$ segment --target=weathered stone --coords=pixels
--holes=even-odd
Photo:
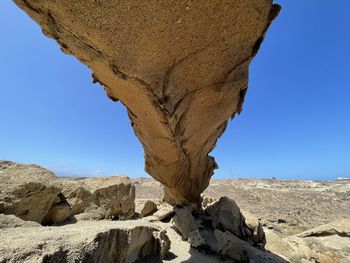
[[[136,221],[105,221],[93,222],[83,221],[73,224],[57,227],[17,228],[1,229],[1,236],[7,236],[0,239],[0,261],[12,263],[23,262],[65,262],[70,263],[79,262],[94,263],[98,262],[109,263],[115,262],[126,263],[136,262],[138,259],[140,263],[146,258],[160,258],[170,246],[169,241],[164,233],[160,233],[158,229],[149,224],[139,223]]]
[[[93,70],[93,81],[101,83],[109,97],[114,101],[119,100],[126,106],[131,124],[145,151],[145,170],[165,186],[165,200],[172,203],[199,204],[200,195],[207,186],[214,170],[217,166],[214,158],[208,155],[214,148],[217,140],[225,130],[228,120],[241,112],[248,84],[248,67],[259,48],[269,25],[281,9],[270,0],[232,0],[176,1],[169,0],[155,1],[108,1],[62,0],[58,1],[14,0],[17,5],[24,10],[41,26],[44,33],[58,42],[63,52],[73,55]]]
[[[266,237],[262,225],[258,219],[249,213],[248,212],[244,212],[242,211],[244,217],[244,221],[247,228],[248,228],[249,234],[249,239],[253,244],[253,245],[262,249],[265,247],[266,241]]]
[[[160,206],[159,210],[157,211],[151,216],[147,218],[150,221],[160,221],[164,220],[169,219],[174,215],[175,211],[174,212],[174,207],[166,203],[162,203]]]
[[[71,210],[71,208],[66,199],[62,193],[59,193],[46,215],[42,222],[43,225],[57,225],[62,223],[66,220],[72,215]]]
[[[218,250],[221,256],[227,259],[231,262],[254,263],[287,263],[287,261],[280,257],[271,253],[263,251],[252,246],[247,242],[240,239],[232,233],[228,231],[223,232],[219,230],[215,230],[215,236],[217,240],[218,244]]]
[[[193,208],[189,206],[187,206],[176,210],[174,217],[173,216],[172,222],[177,231],[179,232],[184,240],[188,240],[192,247],[199,247],[205,244],[205,239],[202,237],[195,219],[192,215],[192,212]]]
[[[100,216],[100,211],[103,215],[103,218],[109,218],[128,219],[134,216],[135,208],[135,187],[128,177],[116,176],[109,177],[102,177],[90,178],[77,181],[70,181],[66,180],[61,182],[62,191],[65,195],[69,204],[71,205],[73,213],[76,215],[85,212],[89,212],[84,216],[79,216],[82,218],[86,218],[90,217],[95,219]],[[98,213],[91,212],[92,209],[96,209],[99,207]]]
[[[347,262],[350,257],[350,219],[342,219],[311,229],[305,231],[294,236],[283,238],[283,241],[288,243],[293,249],[292,251],[280,251],[284,255],[290,258],[297,256],[302,259],[310,261],[313,260],[322,263],[338,263]]]
[[[53,173],[37,165],[26,165],[5,161],[0,161],[0,213],[8,214],[12,214],[24,220],[34,221],[42,224],[42,222],[60,192],[59,188],[55,186],[56,177]]]
[[[142,209],[140,213],[140,217],[145,217],[151,215],[157,211],[158,210],[157,206],[153,201],[149,200],[147,200],[144,204]]]
[[[214,229],[218,229],[224,231],[229,231],[235,235],[240,238],[246,238],[246,234],[244,230],[244,218],[240,211],[240,210],[236,203],[231,199],[227,197],[221,197],[218,201],[209,206],[205,211],[210,215],[212,221],[212,225]]]

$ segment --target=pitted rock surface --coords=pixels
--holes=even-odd
[[[13,0],[17,5],[24,10],[41,26],[44,33],[58,42],[63,52],[73,55],[93,70],[93,82],[99,82],[111,99],[121,101],[127,109],[131,124],[144,149],[146,171],[165,186],[165,200],[174,203],[199,203],[200,195],[208,185],[210,178],[217,167],[214,158],[208,155],[225,129],[228,120],[241,111],[248,84],[248,66],[258,50],[270,23],[278,14],[280,6],[272,4],[272,0],[233,0],[175,1],[170,0],[152,1],[121,1],[49,0],[45,1],[31,0]]]

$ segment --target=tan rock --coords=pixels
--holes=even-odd
[[[92,263],[99,262],[107,263],[118,262],[122,263],[141,262],[145,262],[146,258],[149,260],[159,260],[161,256],[166,254],[167,249],[170,247],[169,240],[166,235],[153,226],[144,222],[134,221],[83,221],[73,224],[57,227],[14,228],[2,229],[0,231],[1,236],[7,236],[0,239],[0,261],[9,263],[26,262],[65,262],[69,263],[80,262]]]
[[[50,208],[42,222],[43,225],[57,225],[62,223],[66,220],[72,215],[71,208],[66,199],[62,193],[58,194],[58,195],[53,203]]]
[[[151,216],[146,218],[150,221],[160,221],[164,220],[169,219],[174,215],[175,211],[174,212],[174,207],[166,203],[162,203],[160,206],[160,208]]]
[[[77,218],[100,218],[100,213],[102,213],[104,218],[109,218],[128,219],[134,216],[135,208],[135,187],[128,177],[118,176],[111,176],[109,177],[101,177],[91,178],[75,181],[62,180],[61,183],[62,191],[65,195],[69,204],[71,205],[73,213],[76,215],[87,211],[88,213]],[[90,211],[99,208],[101,209],[95,213]]]
[[[6,161],[0,161],[0,213],[8,214],[12,214],[24,220],[33,221],[41,223],[51,207],[60,192],[59,188],[55,186],[55,182],[56,178],[54,174],[46,169],[36,165],[30,165],[18,164]]]
[[[311,229],[305,231],[296,235],[284,238],[285,242],[292,246],[297,255],[306,260],[315,260],[321,263],[342,263],[350,260],[350,219],[342,219]],[[293,254],[288,255],[286,250],[283,254],[293,258]]]
[[[215,230],[215,236],[217,240],[218,244],[218,249],[221,256],[233,262],[266,263],[287,263],[287,261],[277,255],[267,252],[263,251],[252,246],[247,242],[240,239],[230,232],[228,231],[223,232],[219,230]]]
[[[244,218],[245,223],[250,233],[250,237],[249,238],[253,243],[256,246],[260,248],[264,248],[266,243],[266,239],[263,227],[259,219],[258,219],[250,213],[242,211]]]
[[[141,218],[142,217],[145,217],[151,215],[157,211],[158,209],[156,203],[150,200],[147,200],[144,204],[142,209],[140,213]]]
[[[126,106],[131,124],[145,151],[145,170],[165,186],[165,200],[174,203],[189,203],[198,205],[201,194],[208,185],[210,178],[217,167],[214,158],[208,155],[215,146],[217,140],[225,130],[229,119],[241,112],[248,84],[248,67],[259,48],[269,25],[279,12],[279,6],[272,4],[272,0],[209,0],[188,2],[167,0],[157,1],[107,1],[63,0],[57,1],[13,0],[17,5],[24,10],[41,26],[44,33],[58,42],[63,52],[73,55],[93,70],[93,81],[101,83],[109,97],[114,101],[119,100]]]

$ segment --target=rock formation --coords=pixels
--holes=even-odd
[[[106,221],[101,223],[84,221],[79,223],[58,227],[37,227],[13,228],[1,229],[1,236],[6,238],[0,238],[0,262],[65,262],[69,263],[78,262],[97,263],[95,262],[107,263],[118,262],[122,263],[145,262],[141,259],[148,258],[158,259],[164,255],[170,246],[170,241],[164,233],[153,226],[144,222],[128,221]]]
[[[36,165],[23,165],[5,161],[0,161],[0,213],[8,214],[12,214],[24,220],[34,221],[42,224],[42,222],[49,211],[52,205],[56,200],[60,192],[60,190],[54,182],[56,178],[53,173]]]
[[[0,161],[0,214],[12,214],[24,220],[34,221],[44,225],[55,225],[60,224],[75,214],[77,219],[89,220],[92,219],[129,219],[133,217],[135,213],[135,188],[129,178],[116,176],[95,178],[88,178],[75,181],[58,178],[50,171],[37,165],[31,165],[19,164],[8,161]]]
[[[135,209],[135,188],[128,177],[116,176],[106,177],[88,178],[76,181],[62,180],[58,183],[61,187],[62,191],[72,208],[72,214],[75,215],[83,213],[87,213],[81,216],[85,218],[92,218],[99,219],[108,218],[129,219],[134,215]]]
[[[228,120],[241,111],[248,84],[248,66],[258,50],[270,23],[278,14],[280,7],[269,0],[235,0],[175,1],[170,0],[154,1],[105,1],[63,0],[59,1],[13,0],[17,5],[28,13],[42,28],[43,33],[59,43],[63,52],[73,55],[93,70],[93,81],[101,84],[110,98],[115,101],[120,100],[127,109],[131,124],[144,149],[145,155],[145,169],[153,177],[164,185],[166,200],[173,203],[185,203],[199,204],[201,194],[208,185],[210,178],[217,167],[213,157],[208,155],[225,129]]]

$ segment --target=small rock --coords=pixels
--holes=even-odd
[[[162,203],[162,204],[159,210],[152,215],[153,216],[148,217],[148,220],[152,222],[153,221],[161,221],[166,220],[173,216],[175,212],[174,209],[174,207],[167,203]]]
[[[158,210],[157,206],[153,201],[149,200],[147,200],[144,205],[141,211],[140,216],[141,217],[145,217],[151,215],[157,211]]]

